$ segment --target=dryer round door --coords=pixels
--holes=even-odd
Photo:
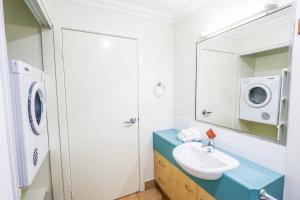
[[[46,112],[45,97],[43,85],[37,82],[34,82],[30,87],[28,99],[28,107],[29,119],[30,125],[33,131],[36,135],[39,135],[44,131],[46,123]]]
[[[244,97],[245,100],[248,105],[255,108],[260,108],[266,106],[270,101],[272,97],[272,95],[271,91],[266,85],[262,84],[252,84],[245,90]]]

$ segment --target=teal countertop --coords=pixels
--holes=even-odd
[[[222,178],[214,181],[210,181],[197,178],[190,175],[186,173],[191,178],[199,185],[209,192],[213,196],[219,200],[259,200],[258,195],[260,189],[266,189],[268,193],[272,195],[278,199],[283,199],[283,193],[284,175],[281,174],[253,162],[231,153],[225,151],[221,149],[217,149],[230,155],[235,158],[240,162],[240,166],[238,168],[231,171],[225,172]],[[173,157],[172,152],[174,148],[182,143],[177,138],[178,130],[174,129],[167,130],[154,132],[154,149],[161,153],[164,156],[178,168],[182,170],[185,173],[177,164]]]

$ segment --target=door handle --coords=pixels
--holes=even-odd
[[[124,123],[124,125],[128,127],[129,126],[131,126],[136,123],[137,119],[136,121],[136,118],[131,118],[127,121],[122,122]]]
[[[205,108],[202,112],[202,115],[206,115],[205,116],[213,113],[211,111],[207,111]]]

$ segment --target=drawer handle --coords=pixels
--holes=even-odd
[[[158,177],[158,181],[163,185],[165,185],[165,182],[160,178],[162,177]]]
[[[158,164],[159,163],[163,168],[167,167],[163,164],[163,162],[159,160]]]
[[[185,188],[188,192],[193,193],[195,192],[191,189],[189,187],[186,183],[185,186]]]
[[[165,185],[165,182],[159,177],[158,176],[158,181],[163,185]]]

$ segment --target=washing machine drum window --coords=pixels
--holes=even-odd
[[[45,127],[46,121],[46,113],[45,98],[44,91],[42,85],[36,82],[34,82],[31,86],[29,92],[28,103],[28,107],[29,119],[30,125],[34,133],[34,134],[39,135],[43,132]]]
[[[246,92],[245,90],[245,95],[244,97],[247,104],[252,107],[259,108],[266,106],[270,101],[271,99],[271,93],[270,89],[266,86],[262,84],[254,84],[247,88]]]

